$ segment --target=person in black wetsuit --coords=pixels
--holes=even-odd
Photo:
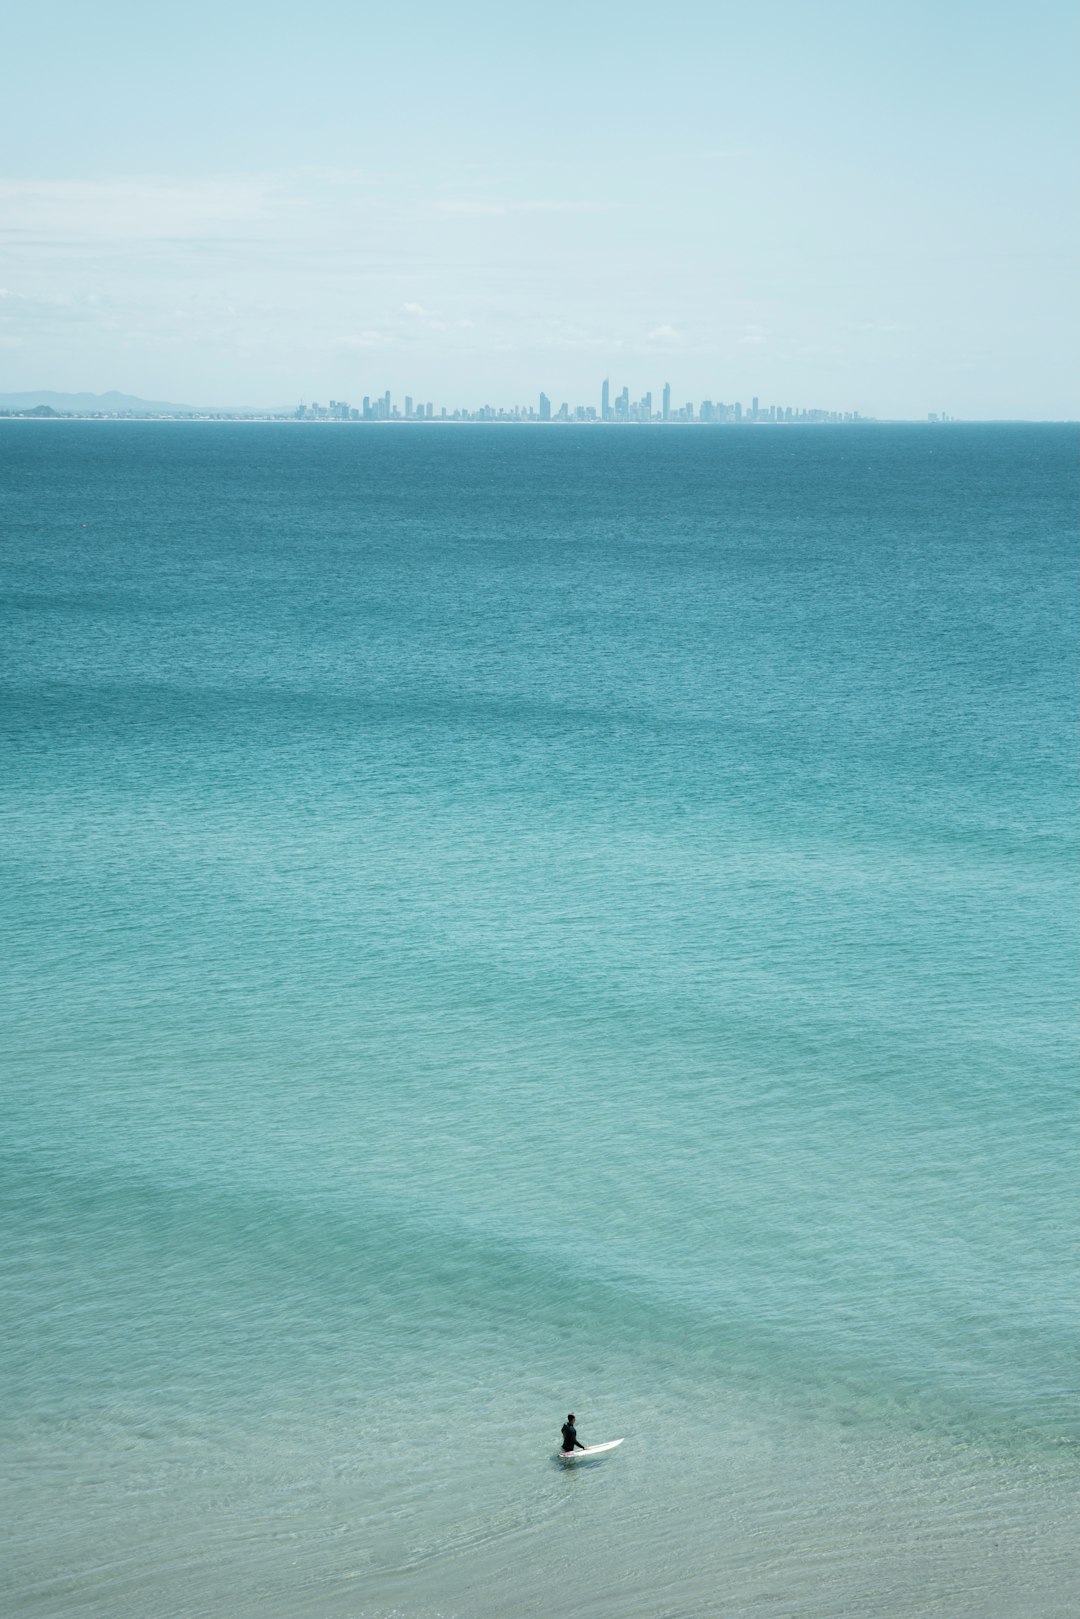
[[[571,1412],[562,1427],[562,1449],[564,1453],[572,1452],[575,1448],[586,1449],[577,1438],[575,1422],[576,1418]]]

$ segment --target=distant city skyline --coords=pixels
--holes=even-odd
[[[787,425],[869,420],[856,410],[843,411],[778,404],[762,404],[755,394],[745,408],[740,400],[729,403],[708,398],[673,403],[671,384],[664,382],[659,407],[655,409],[651,389],[634,400],[625,384],[612,402],[610,377],[600,384],[598,404],[572,404],[564,400],[555,408],[551,397],[541,389],[536,404],[484,405],[473,409],[463,406],[447,406],[407,393],[400,404],[395,402],[390,388],[377,395],[365,394],[359,407],[332,397],[326,405],[300,403],[294,414],[297,420],[378,421],[489,421],[551,423],[729,425],[769,423]]]
[[[388,387],[376,395],[365,394],[358,405],[332,395],[325,404],[315,400],[292,407],[265,408],[238,406],[195,405],[142,398],[117,392],[67,394],[49,390],[0,393],[0,419],[23,418],[89,420],[233,420],[290,422],[407,423],[492,423],[552,425],[671,426],[811,425],[829,423],[869,423],[879,420],[861,412],[763,402],[754,394],[748,404],[709,399],[674,401],[670,384],[663,384],[657,409],[651,389],[634,400],[625,384],[612,402],[609,378],[599,384],[598,405],[561,402],[557,408],[548,394],[541,389],[535,403],[485,404],[476,408],[443,404],[408,393],[399,401]],[[940,410],[915,418],[891,418],[944,423],[958,419]]]

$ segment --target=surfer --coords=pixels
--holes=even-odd
[[[577,1438],[576,1427],[576,1419],[574,1413],[570,1413],[562,1427],[562,1449],[564,1453],[570,1453],[576,1448],[584,1450],[585,1448]]]

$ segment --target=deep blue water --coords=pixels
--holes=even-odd
[[[30,1616],[559,1615],[1068,1615],[1078,1600],[1066,1511],[1076,1479],[1077,446],[1072,427],[639,430],[8,423],[0,427],[3,667],[0,805],[5,1343],[9,1611]],[[568,1476],[549,1457],[570,1407],[586,1439],[628,1438],[604,1466]]]

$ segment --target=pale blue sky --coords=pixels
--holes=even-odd
[[[155,398],[272,405],[393,390],[449,403],[533,401],[541,386],[557,401],[596,402],[603,375],[636,394],[670,379],[676,398],[750,399],[858,410],[880,416],[1078,416],[1077,7],[1054,0],[835,0],[638,4],[631,0],[368,3],[153,3],[149,0],[6,0],[0,78],[0,389],[123,390]]]

